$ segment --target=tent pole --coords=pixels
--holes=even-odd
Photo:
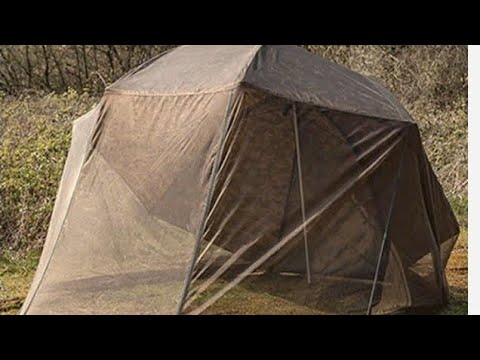
[[[306,268],[307,272],[307,281],[310,286],[311,282],[311,273],[310,262],[308,241],[306,223],[306,216],[304,195],[303,178],[301,162],[300,144],[297,113],[296,102],[293,105],[293,111],[294,115],[293,118],[296,146],[297,162],[299,178],[299,187],[301,200],[302,216],[303,223],[302,223],[304,239],[305,247]]]
[[[404,140],[405,143],[402,151],[401,158],[398,171],[397,172],[394,185],[394,188],[391,201],[387,220],[383,236],[382,243],[377,263],[375,275],[371,292],[368,306],[367,315],[372,315],[373,302],[376,291],[379,275],[381,264],[383,260],[385,250],[389,232],[391,220],[398,190],[400,177],[402,172],[405,147],[406,141]],[[403,136],[405,137],[405,132]]]
[[[221,137],[219,141],[219,147],[215,156],[209,188],[206,200],[205,208],[204,208],[199,230],[196,237],[196,241],[193,256],[186,276],[184,288],[177,311],[177,315],[181,315],[190,287],[196,262],[200,253],[201,243],[206,227],[211,203],[213,199],[213,195],[222,156],[224,149],[226,137],[228,131],[230,114],[232,106],[232,99],[236,93],[233,89],[229,96],[224,118],[224,125]]]

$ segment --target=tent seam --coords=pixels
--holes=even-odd
[[[110,170],[117,176],[122,183],[128,190],[140,207],[144,210],[146,214],[150,216],[151,219],[161,223],[165,223],[175,228],[175,230],[179,231],[185,234],[192,234],[192,233],[174,224],[172,224],[152,214],[150,210],[146,208],[136,192],[134,191],[123,176],[111,165],[107,159],[101,152],[102,151],[97,151],[96,154],[108,168]]]
[[[355,163],[357,164],[356,169],[361,170],[362,168],[359,157],[360,155],[353,144],[348,140],[348,137],[334,121],[326,114],[325,118],[333,127],[338,133],[340,139],[344,141],[348,146],[352,153],[355,157]],[[359,255],[364,260],[366,264],[371,265],[375,269],[376,267],[376,262],[371,263],[369,259],[367,258],[354,247],[347,247],[352,251]],[[373,194],[374,190],[369,182],[368,187]],[[379,222],[377,218],[375,221],[375,225],[379,226]],[[376,204],[375,209],[379,211]]]
[[[395,259],[397,262],[400,269],[400,273],[402,280],[402,284],[406,293],[406,300],[407,302],[406,307],[411,307],[412,305],[412,299],[410,290],[408,284],[407,278],[405,272],[405,268],[401,260],[401,258],[395,245],[395,244],[392,243],[392,254]]]
[[[442,302],[446,300],[449,289],[445,271],[441,257],[441,245],[439,241],[437,232],[434,227],[435,223],[431,216],[430,212],[428,208],[426,198],[430,194],[427,194],[422,184],[419,188],[422,194],[421,200],[423,205],[426,219],[427,219],[428,227],[432,236],[432,240],[431,240],[433,247],[431,253],[433,265],[435,269],[436,276],[441,278],[436,280],[441,282]],[[419,165],[424,165],[424,158],[423,156],[419,159]],[[421,146],[421,154],[423,155],[424,150]],[[419,134],[418,124],[416,128],[417,133]],[[418,134],[418,138],[421,145],[421,138]],[[420,154],[416,154],[417,157]]]
[[[244,82],[247,75],[262,47],[262,45],[257,45],[254,49],[251,56],[242,70],[240,71],[239,76],[239,80],[237,80],[237,86],[242,84]]]
[[[402,117],[398,118],[390,117],[391,116],[386,117],[386,116],[383,117],[365,113],[363,112],[356,112],[349,110],[345,110],[322,105],[315,103],[311,101],[300,101],[291,97],[287,95],[283,95],[279,93],[269,89],[265,89],[252,83],[245,81],[243,81],[237,85],[243,86],[259,91],[261,91],[270,95],[278,97],[278,98],[295,102],[302,104],[314,106],[323,109],[327,111],[334,111],[346,114],[349,114],[357,116],[362,116],[374,119],[389,121],[412,123],[412,120],[406,120]]]
[[[292,166],[290,178],[288,183],[289,183],[287,194],[284,207],[282,219],[282,222],[279,229],[278,236],[279,240],[281,239],[284,234],[287,220],[287,210],[288,212],[290,198],[292,194],[293,189],[295,186],[294,182],[295,183],[296,159],[296,155],[294,151],[293,153]]]
[[[195,92],[177,93],[169,93],[151,92],[147,92],[135,91],[119,88],[110,88],[105,91],[105,94],[112,95],[136,96],[139,97],[172,97],[193,96],[200,95],[215,94],[223,92],[228,92],[234,89],[242,83],[237,81],[236,83],[230,84],[219,89],[213,90],[208,90]]]
[[[127,78],[134,75],[139,72],[149,67],[154,63],[160,59],[176,50],[182,46],[178,47],[175,47],[164,51],[158,54],[152,58],[146,61],[132,69],[125,74],[112,84],[104,89],[106,90],[104,91],[109,91],[114,85],[121,82]]]
[[[218,143],[218,149],[216,154],[212,171],[212,178],[210,181],[209,188],[203,213],[202,220],[199,225],[200,227],[196,239],[194,250],[189,268],[185,280],[184,289],[178,306],[177,315],[182,313],[191,284],[193,274],[197,259],[199,255],[201,242],[204,236],[209,208],[213,199],[214,188],[216,183],[217,172],[220,165],[221,156],[223,152],[226,139],[225,140],[228,126],[228,120],[232,107],[232,103],[235,92],[233,90],[229,96],[227,105],[225,110],[224,121],[221,137]]]
[[[399,113],[399,118],[395,118],[390,116],[380,116],[369,114],[365,112],[356,112],[349,110],[325,106],[309,101],[299,101],[290,97],[268,89],[265,89],[242,79],[242,80],[216,90],[210,90],[195,92],[179,93],[141,92],[132,91],[119,88],[120,89],[110,88],[106,89],[105,95],[146,97],[167,97],[198,96],[232,91],[236,88],[242,86],[263,92],[270,95],[275,96],[281,99],[297,102],[301,104],[310,105],[330,111],[336,111],[341,113],[354,115],[357,116],[362,116],[374,119],[390,121],[412,123],[410,119],[406,120],[401,114],[397,107],[395,110]],[[394,105],[388,98],[383,95],[387,101]]]
[[[385,94],[385,90],[382,89],[379,84],[378,84],[374,81],[368,77],[365,78],[372,83],[377,89],[384,98],[390,103],[394,110],[396,110],[402,121],[407,121],[401,113],[398,107],[399,106],[396,106],[390,98],[390,95],[388,98]]]

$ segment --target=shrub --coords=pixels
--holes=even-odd
[[[70,142],[72,120],[89,110],[95,102],[96,99],[87,94],[78,94],[72,89],[62,95],[50,94],[45,96],[37,95],[22,95],[16,98],[8,97],[1,98],[0,115],[0,225],[1,242],[0,247],[7,247],[13,250],[23,249],[28,250],[40,246],[45,237],[64,163]]]

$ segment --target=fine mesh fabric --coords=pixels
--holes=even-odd
[[[271,295],[329,312],[362,312],[367,308],[381,242],[393,190],[393,183],[403,148],[401,144],[405,127],[402,123],[350,116],[349,126],[342,125],[342,115],[308,105],[295,107],[271,95],[264,95],[254,90],[244,90],[242,108],[233,122],[232,135],[228,140],[220,172],[205,238],[205,246],[198,259],[189,302],[201,309],[206,308],[235,283],[244,279],[250,284],[270,282],[268,291]],[[294,110],[298,118],[307,224],[307,235],[312,282],[306,283],[306,257],[301,209],[298,168],[295,155]],[[265,155],[255,161],[248,159],[259,152]],[[217,293],[211,293],[210,288],[219,289]],[[276,279],[267,282],[264,277]]]
[[[409,197],[399,195],[396,212],[400,214],[392,217],[390,240],[397,251],[404,270],[405,280],[410,293],[410,300],[409,307],[427,307],[432,304],[443,305],[447,302],[448,289],[445,276],[445,268],[450,252],[446,253],[445,248],[450,251],[458,236],[458,225],[431,167],[426,158],[417,126],[412,126],[409,133],[407,148],[404,154],[406,165],[398,189],[399,194],[409,193]],[[412,239],[415,239],[415,246],[412,246]]]
[[[42,255],[29,293],[20,312],[25,314],[26,308],[31,301],[47,268],[60,232],[64,224],[65,220],[78,179],[80,175],[81,169],[90,145],[90,138],[100,114],[102,106],[100,104],[94,109],[74,122],[72,134],[72,141],[65,165],[54,208]]]
[[[195,246],[195,235],[209,182],[213,155],[216,150],[229,93],[218,93],[197,97],[193,100],[184,96],[159,99],[141,96],[129,96],[125,99],[113,93],[104,99],[105,109],[95,128],[101,135],[82,170],[68,214],[33,302],[28,309],[28,313],[69,314],[142,314],[153,313],[172,314],[176,313],[183,288],[187,268]]]
[[[160,56],[129,73],[108,89],[99,106],[75,123],[72,144],[64,172],[42,258],[22,313],[27,314],[174,314],[243,313],[242,301],[253,293],[288,305],[305,313],[386,314],[413,308],[445,305],[449,295],[444,270],[459,233],[458,224],[426,156],[417,126],[395,97],[377,83],[293,46],[212,46],[184,46]],[[276,313],[276,307],[253,309],[246,307],[248,313]],[[234,308],[224,310],[230,296],[236,296]]]

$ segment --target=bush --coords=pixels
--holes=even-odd
[[[45,238],[58,186],[71,137],[71,122],[76,118],[89,110],[97,100],[87,94],[77,94],[73,89],[62,95],[50,94],[45,96],[35,95],[23,95],[17,98],[7,97],[0,99],[0,175],[0,222],[1,246],[16,250],[20,249],[27,250],[40,246]]]

